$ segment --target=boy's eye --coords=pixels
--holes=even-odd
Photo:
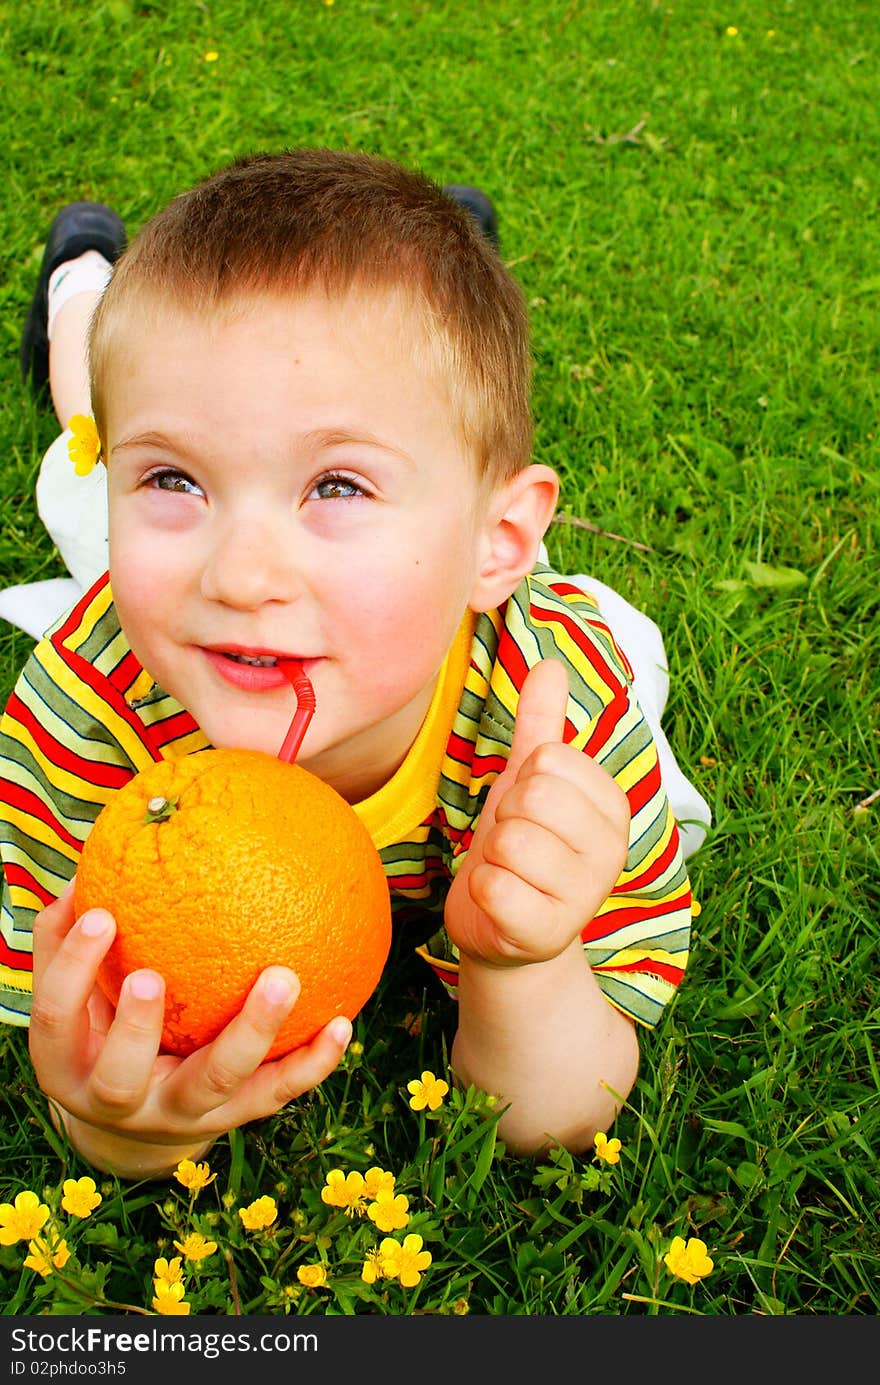
[[[179,471],[167,469],[152,473],[146,479],[146,484],[158,489],[184,494],[200,494],[202,489],[185,474]]]
[[[332,474],[323,477],[314,484],[312,494],[319,499],[345,499],[365,495],[364,490],[351,478],[341,475]]]

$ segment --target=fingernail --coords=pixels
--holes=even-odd
[[[80,921],[80,929],[86,936],[94,938],[100,937],[107,932],[110,926],[110,918],[107,913],[99,910],[92,910],[84,914]]]
[[[347,1047],[352,1035],[352,1026],[349,1020],[343,1016],[333,1018],[328,1027],[330,1034],[334,1041],[345,1047]]]
[[[128,990],[133,997],[142,1000],[150,1001],[156,999],[161,992],[161,981],[157,975],[148,971],[142,971],[131,974],[128,979]]]
[[[265,999],[272,1005],[280,1006],[291,1003],[294,991],[290,982],[282,976],[273,976],[265,979],[262,988]]]

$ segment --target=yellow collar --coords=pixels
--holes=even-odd
[[[370,797],[352,806],[379,850],[396,842],[410,840],[414,832],[434,810],[441,769],[449,737],[459,705],[470,658],[476,615],[467,611],[438,675],[431,703],[420,729],[404,761],[389,781]]]

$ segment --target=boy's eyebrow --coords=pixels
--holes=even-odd
[[[394,455],[410,466],[416,465],[413,456],[404,450],[366,430],[352,430],[335,427],[313,429],[303,435],[302,442],[308,449],[358,444],[376,448]],[[180,442],[159,431],[148,430],[123,439],[110,450],[112,455],[130,448],[148,446],[177,452],[181,451]]]
[[[311,448],[341,446],[352,444],[364,445],[394,454],[411,467],[416,463],[412,455],[403,449],[367,430],[333,427],[313,429],[304,434],[302,440],[306,447]]]
[[[111,455],[129,448],[146,446],[175,451],[181,451],[181,440],[174,439],[159,431],[149,430],[142,433],[134,434],[117,442],[111,450]]]

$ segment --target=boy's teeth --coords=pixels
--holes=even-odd
[[[273,656],[247,656],[235,654],[230,654],[229,657],[236,661],[256,666],[268,667],[276,665],[277,659]]]

